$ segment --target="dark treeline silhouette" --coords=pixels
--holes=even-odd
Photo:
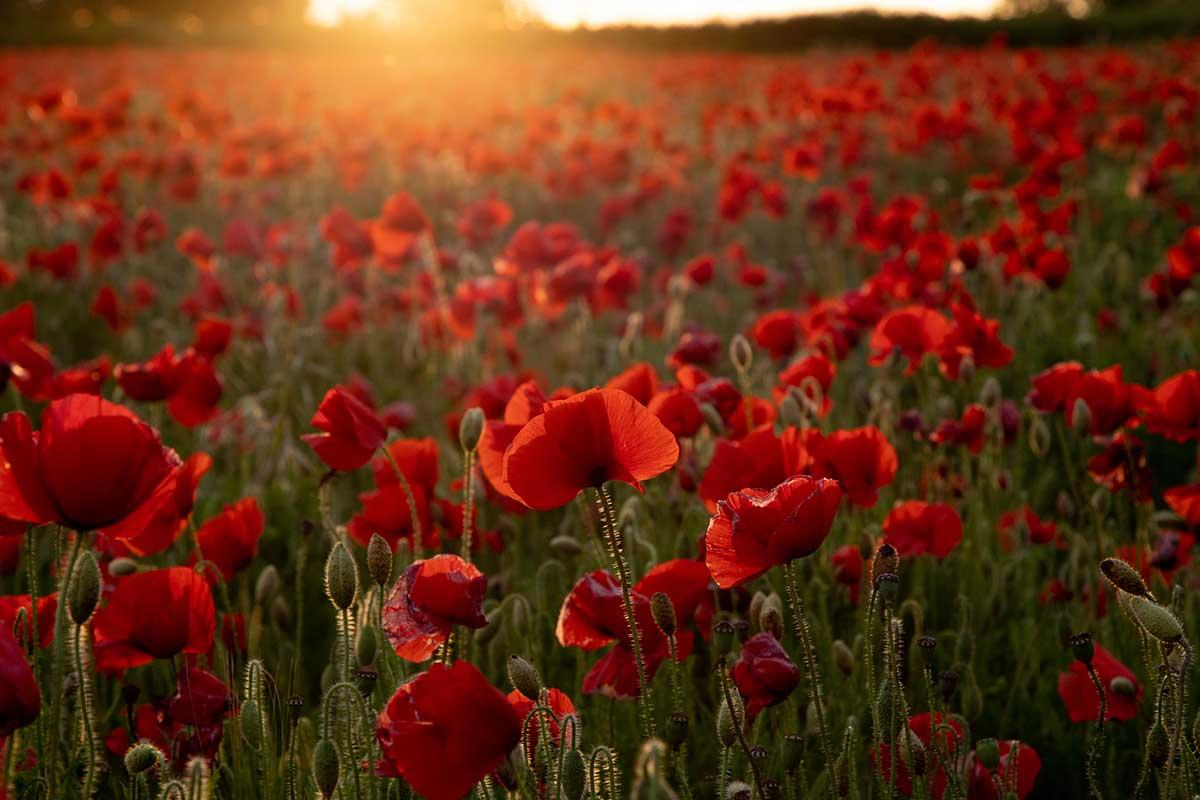
[[[515,31],[504,26],[504,0],[406,0],[400,26],[383,26],[368,19],[333,29],[315,28],[304,21],[308,0],[109,0],[81,3],[76,0],[1,0],[0,5],[0,46],[136,44],[151,45],[259,45],[356,49],[452,42],[458,45],[521,49],[581,45],[664,51],[696,50],[746,52],[780,52],[816,46],[858,46],[901,48],[929,39],[947,44],[980,45],[1000,38],[1015,46],[1069,45],[1090,42],[1125,42],[1200,35],[1200,0],[1086,0],[1085,15],[1067,13],[1071,0],[1005,0],[998,16],[989,18],[948,18],[922,14],[896,15],[867,11],[799,16],[742,23],[668,27],[628,26],[562,31],[531,24]]]

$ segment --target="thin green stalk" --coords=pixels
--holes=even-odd
[[[810,695],[816,715],[822,750],[832,789],[835,764],[822,699],[822,683],[806,612],[800,592],[795,561],[784,564],[785,576],[789,598],[793,612],[793,625],[801,646],[802,658],[808,678]]]
[[[1091,796],[1096,800],[1102,800],[1102,794],[1096,776],[1096,763],[1100,749],[1103,745],[1107,712],[1107,699],[1105,690],[1095,669],[1090,662],[1085,665],[1089,675],[1096,690],[1099,702],[1099,715],[1097,720],[1095,734],[1088,750],[1086,766],[1086,776]]]
[[[101,758],[97,747],[95,731],[93,725],[94,714],[93,710],[94,694],[90,669],[86,669],[82,645],[88,638],[88,630],[86,625],[77,625],[74,631],[73,662],[78,684],[79,709],[87,750],[82,797],[87,798],[93,797],[97,791],[96,780]]]
[[[463,511],[461,557],[470,562],[473,532],[473,478],[475,453],[471,452],[464,452],[464,494]]]
[[[762,780],[759,768],[751,752],[751,748],[738,715],[735,710],[729,686],[730,681],[726,665],[723,658],[719,666],[720,672],[720,683],[726,705],[729,711],[739,744],[748,760],[751,770],[757,795],[761,800],[765,800],[766,795],[763,789]]]
[[[405,475],[399,466],[386,443],[380,448],[390,465],[405,495],[410,512],[411,526],[413,534],[413,546],[414,560],[423,558],[422,529],[418,511],[414,495]]]

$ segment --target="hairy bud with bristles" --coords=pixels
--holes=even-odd
[[[1148,597],[1150,593],[1143,579],[1137,570],[1124,560],[1109,557],[1103,560],[1100,565],[1101,572],[1112,585],[1121,590],[1135,596]]]
[[[659,628],[668,638],[675,634],[677,622],[674,606],[669,596],[663,592],[655,592],[651,598],[651,610],[653,619]]]
[[[163,757],[161,751],[154,745],[146,740],[141,740],[126,751],[124,758],[125,768],[131,776],[145,772],[153,768]]]
[[[336,608],[344,611],[352,606],[356,598],[358,581],[356,564],[347,547],[340,541],[335,544],[330,553],[325,566],[325,588],[328,596]]]
[[[475,453],[484,429],[485,417],[483,410],[478,407],[472,407],[466,411],[461,419],[458,433],[460,445],[465,453]]]
[[[536,702],[540,696],[542,689],[542,681],[536,668],[528,661],[516,654],[511,654],[507,663],[508,677],[514,688],[528,699]]]
[[[565,800],[581,800],[586,790],[586,765],[582,754],[576,749],[572,748],[564,753],[560,775],[560,783]]]
[[[393,562],[393,552],[387,541],[377,533],[373,533],[367,547],[367,562],[368,572],[374,582],[381,587],[385,586],[390,578]]]
[[[78,558],[68,597],[68,608],[72,621],[77,625],[82,626],[88,622],[98,603],[101,591],[101,576],[95,557],[90,550],[86,550]]]
[[[259,574],[255,586],[255,601],[257,605],[264,606],[274,597],[281,587],[281,579],[277,568],[273,565],[267,565]]]
[[[313,779],[318,788],[326,798],[332,798],[337,787],[340,769],[340,760],[336,748],[328,738],[321,738],[313,749],[312,760]]]
[[[1130,597],[1128,607],[1130,612],[1139,625],[1148,633],[1155,638],[1165,643],[1172,643],[1177,642],[1183,638],[1184,632],[1180,622],[1168,609],[1145,597]]]

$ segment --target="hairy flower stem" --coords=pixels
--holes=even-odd
[[[810,698],[814,706],[825,765],[830,777],[830,791],[832,791],[835,764],[822,700],[823,688],[815,650],[804,604],[800,592],[798,580],[798,571],[794,561],[789,561],[784,567],[787,590],[793,613],[793,625],[801,646],[802,658],[808,678]]]
[[[69,594],[79,553],[82,546],[83,535],[76,534],[67,559],[60,584],[55,619],[54,657],[52,663],[51,682],[52,694],[54,698],[53,709],[50,719],[50,737],[48,750],[47,767],[49,774],[49,797],[58,797],[58,778],[57,759],[63,702],[62,689],[63,679],[62,666],[67,660],[66,641],[68,637],[67,604],[65,600]],[[60,536],[65,537],[68,533],[60,527]]]
[[[102,767],[102,757],[97,747],[96,733],[94,729],[94,691],[90,666],[85,660],[83,646],[89,641],[88,629],[86,625],[75,626],[73,641],[73,663],[78,682],[77,695],[79,699],[80,723],[83,730],[87,751],[84,770],[84,782],[80,797],[89,798],[94,796],[97,790],[97,773]]]
[[[729,686],[729,673],[724,659],[719,663],[720,675],[720,683],[726,705],[728,709],[739,744],[749,763],[757,795],[761,800],[765,800],[767,796],[763,790],[762,779],[758,765],[751,752],[750,744],[745,735],[743,721],[736,712]]]
[[[631,582],[628,565],[624,556],[622,537],[616,518],[611,495],[606,487],[602,486],[596,490],[596,507],[601,520],[604,538],[610,560],[621,587],[624,612],[634,654],[639,688],[638,704],[642,738],[654,736],[655,730],[652,700],[650,696],[640,632],[632,601]]]
[[[389,463],[404,493],[409,508],[413,538],[413,554],[414,560],[423,559],[422,529],[415,498],[410,485],[387,445],[386,444],[379,448]],[[464,540],[466,537],[466,532],[464,527]]]
[[[30,628],[34,645],[31,649],[31,660],[35,677],[40,686],[43,676],[40,667],[42,663],[40,651],[40,630],[38,618],[39,586],[38,575],[37,548],[32,525],[25,536],[23,557],[27,572],[27,590],[30,597]],[[37,753],[43,753],[43,721],[40,715],[33,725]]]
[[[475,456],[474,452],[464,452],[464,493],[463,510],[461,556],[466,561],[471,561],[472,535],[473,537],[474,496],[473,477]]]
[[[1088,751],[1086,766],[1086,776],[1091,796],[1096,800],[1102,800],[1102,794],[1096,777],[1096,763],[1101,749],[1103,745],[1107,712],[1107,699],[1105,690],[1095,669],[1091,663],[1086,663],[1086,669],[1096,690],[1099,702],[1099,715],[1097,719],[1095,735]]]

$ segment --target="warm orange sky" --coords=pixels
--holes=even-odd
[[[922,12],[949,15],[987,15],[999,0],[844,0],[523,0],[533,13],[555,26],[567,27],[629,23],[654,24],[692,23],[716,19],[731,20],[843,10],[866,7],[886,11]],[[309,18],[317,24],[335,25],[343,19],[368,13],[383,0],[310,0]]]

